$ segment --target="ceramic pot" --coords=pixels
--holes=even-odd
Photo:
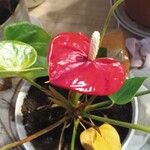
[[[20,91],[18,95],[17,96],[16,106],[15,113],[15,119],[17,131],[19,138],[21,139],[27,136],[25,128],[22,122],[23,120],[22,108],[24,101],[25,97],[26,98],[28,91],[30,87],[30,86],[27,82],[23,82],[21,87],[19,91]],[[135,123],[136,125],[138,118],[138,105],[136,97],[135,99],[132,103],[132,123]],[[122,147],[123,145],[122,150],[126,150],[126,148],[129,144],[130,141],[134,134],[134,130],[129,130],[128,135],[127,135],[125,140],[124,141]],[[29,142],[24,144],[23,145],[26,150],[35,150],[35,149],[31,142]]]
[[[46,0],[25,0],[26,4],[28,8],[32,8],[37,6],[44,2]]]
[[[150,0],[125,0],[125,8],[126,12],[130,18],[137,22],[138,23],[145,26],[150,27]]]
[[[18,3],[16,8],[13,14],[1,25],[0,26],[0,39],[3,39],[3,30],[5,26],[11,23],[19,21],[30,21],[27,8],[25,4],[24,0],[19,0],[19,3]]]

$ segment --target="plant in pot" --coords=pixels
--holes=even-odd
[[[106,50],[100,46],[102,45],[104,34],[106,30],[108,19],[107,20],[102,31],[101,38],[99,32],[94,32],[91,38],[81,33],[69,33],[71,32],[62,33],[53,38],[50,43],[48,54],[46,50],[47,44],[50,40],[50,36],[42,29],[34,25],[24,22],[9,25],[5,29],[5,37],[7,40],[0,42],[0,77],[19,77],[26,80],[39,90],[33,94],[39,97],[39,101],[45,105],[40,105],[36,111],[38,111],[41,117],[45,118],[48,116],[49,119],[48,126],[25,138],[2,147],[1,150],[11,149],[12,148],[35,139],[41,136],[41,141],[44,134],[49,132],[50,136],[46,138],[52,140],[55,144],[51,145],[51,149],[83,149],[90,150],[109,149],[118,150],[122,149],[119,136],[115,128],[109,124],[139,130],[150,133],[150,127],[125,122],[110,118],[113,114],[111,109],[118,106],[122,108],[126,104],[132,101],[134,97],[145,94],[150,94],[149,90],[141,92],[138,92],[138,90],[146,78],[142,77],[126,78],[126,71],[125,67],[122,63],[115,59],[106,57]],[[48,73],[48,86],[42,85],[35,81],[35,79],[47,75]],[[35,121],[32,120],[35,126],[39,126],[43,124],[40,117],[28,110],[29,115],[32,113],[35,117]],[[41,91],[48,96],[46,103],[42,101],[45,99],[38,94]],[[112,113],[108,117],[106,111]],[[79,138],[83,147],[78,143]],[[69,143],[64,144],[66,138]],[[129,110],[127,108],[123,115]],[[45,64],[48,60],[48,66]],[[45,110],[43,114],[43,109]]]
[[[0,39],[3,39],[3,30],[4,28],[7,24],[21,20],[24,20],[29,21],[29,18],[28,13],[26,7],[24,3],[24,0],[0,0]],[[7,79],[9,78],[1,80],[0,78],[0,91],[3,90],[5,90],[11,87],[11,79]]]

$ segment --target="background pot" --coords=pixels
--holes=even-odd
[[[131,18],[138,23],[140,23],[140,24],[145,26],[150,27],[150,0],[125,0],[125,8],[126,12],[129,16]]]
[[[16,106],[15,113],[15,119],[17,131],[19,138],[21,139],[27,136],[26,131],[22,122],[23,120],[22,107],[25,97],[26,98],[28,90],[29,90],[30,86],[27,82],[23,82],[19,93],[17,96]],[[138,104],[136,98],[132,104],[132,121],[133,123],[137,123],[138,115]],[[129,132],[125,140],[124,139],[122,150],[125,150],[134,134],[134,130],[129,130]],[[35,149],[31,143],[29,142],[22,145],[24,146],[26,150],[35,150]]]
[[[25,0],[26,3],[28,8],[32,8],[37,6],[44,2],[46,0]]]
[[[5,26],[11,23],[19,21],[30,21],[27,8],[25,4],[24,0],[19,0],[19,2],[15,10],[11,16],[1,25],[0,26],[0,39],[3,39],[3,30]]]

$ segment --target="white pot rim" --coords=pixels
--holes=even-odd
[[[15,120],[17,132],[20,139],[22,139],[27,136],[26,131],[22,122],[23,120],[23,115],[21,111],[22,107],[22,105],[29,89],[30,87],[30,86],[25,80],[24,82],[23,80],[22,85],[20,89],[20,92],[18,94],[16,103],[15,116]],[[135,99],[132,103],[132,117],[133,115],[132,119],[132,123],[137,123],[138,117],[138,102],[136,97]],[[134,134],[135,130],[129,130],[128,134],[122,145],[122,150],[125,150]],[[24,143],[23,145],[26,150],[35,150],[35,149],[32,144],[31,142],[27,142],[29,143]]]

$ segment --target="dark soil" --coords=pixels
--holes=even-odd
[[[19,1],[20,0],[0,0],[0,25],[4,23],[13,13]]]
[[[46,127],[60,119],[65,112],[66,111],[62,108],[58,107],[54,109],[50,108],[49,105],[50,103],[47,97],[40,91],[33,87],[31,87],[28,95],[24,102],[24,104],[22,108],[22,111],[24,116],[23,123],[27,132],[28,136]],[[32,142],[36,150],[58,150],[58,145],[62,126],[59,126],[54,130],[38,138],[33,141]],[[116,105],[112,108],[108,110],[105,110],[93,113],[99,116],[107,115],[107,117],[114,119],[130,122],[131,122],[132,116],[132,107],[130,103],[129,104],[122,106],[118,106]],[[65,131],[65,136],[62,150],[68,150],[70,149],[70,145],[72,129],[72,123]],[[122,142],[126,137],[128,133],[128,129],[115,126],[114,126],[117,130],[119,133]],[[79,138],[78,138],[77,138],[75,150],[83,150],[80,143]],[[77,135],[79,137],[81,132],[84,129],[79,127]],[[61,89],[60,91],[66,94],[67,94],[67,90],[63,90]],[[43,83],[43,80],[37,80],[38,83]],[[48,79],[44,79],[45,82]],[[49,85],[45,85],[46,88]],[[97,124],[97,122],[94,123]]]

